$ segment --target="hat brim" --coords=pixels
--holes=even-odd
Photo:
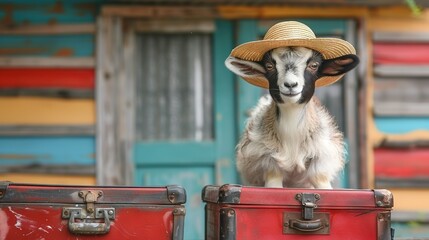
[[[315,38],[313,39],[293,39],[265,40],[253,41],[242,44],[233,49],[230,55],[240,59],[252,61],[258,61],[262,60],[264,54],[270,50],[280,47],[306,47],[317,51],[321,53],[324,59],[331,59],[350,54],[357,54],[354,48],[351,44],[344,40],[336,38]],[[316,82],[316,87],[326,86],[339,80],[344,74],[337,76],[326,76],[319,78]],[[268,80],[262,77],[260,78],[243,78],[248,82],[254,85],[264,88],[268,88]]]

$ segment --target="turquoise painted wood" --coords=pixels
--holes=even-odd
[[[185,240],[197,240],[204,239],[204,205],[201,200],[201,190],[205,185],[214,184],[237,183],[237,175],[235,165],[235,147],[237,140],[236,114],[235,101],[236,97],[234,75],[224,67],[224,62],[233,47],[233,23],[223,20],[217,20],[215,24],[216,28],[212,40],[213,46],[212,53],[213,57],[214,105],[214,139],[207,141],[153,141],[149,142],[139,141],[134,144],[133,154],[136,168],[135,177],[135,184],[144,186],[177,184],[183,186],[187,192],[187,214],[185,220]]]
[[[0,56],[10,56],[31,57],[38,56],[49,57],[53,56],[62,57],[87,57],[94,56],[94,35],[88,34],[82,34],[80,35],[65,35],[43,36],[18,36],[4,35],[0,37]]]
[[[3,165],[3,166],[39,164],[54,165],[74,165],[78,164],[87,165],[95,165],[95,137],[0,137],[0,166]]]
[[[65,1],[49,0],[39,0],[35,1],[31,0],[0,0],[0,19],[3,19],[3,24],[8,25],[37,24],[60,23],[67,23],[71,24],[84,23],[94,23],[97,15],[98,15],[101,4],[104,0],[69,0]]]
[[[247,119],[251,110],[256,104],[258,100],[261,96],[263,94],[264,90],[258,87],[252,85],[248,83],[244,80],[235,75],[238,92],[237,93],[239,98],[238,101],[238,127],[239,135],[241,135],[245,127]],[[254,41],[264,36],[258,33],[258,21],[254,19],[250,20],[242,20],[238,22],[238,45],[247,42]]]
[[[185,188],[187,195],[184,239],[189,240],[197,240],[204,239],[204,207],[201,201],[201,191],[205,185],[213,184],[215,177],[213,169],[211,166],[199,166],[197,162],[190,166],[184,166],[178,167],[179,164],[175,165],[170,164],[170,165],[155,167],[138,168],[136,172],[136,177],[144,182],[145,185],[152,186],[156,186],[175,185],[179,184]]]
[[[213,165],[213,161],[216,157],[216,146],[215,142],[154,142],[152,143],[138,142],[135,144],[134,153],[135,163],[139,166],[144,167],[154,165],[169,165],[172,163],[183,165],[192,165],[198,162],[199,165]]]
[[[382,132],[390,134],[402,134],[407,133],[418,130],[424,130],[429,131],[429,118],[425,117],[376,117],[374,119],[377,129]]]

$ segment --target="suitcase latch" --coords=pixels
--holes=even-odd
[[[330,232],[330,217],[329,213],[323,212],[319,212],[315,213],[314,211],[317,207],[316,202],[321,198],[319,194],[315,193],[300,193],[295,196],[295,199],[299,201],[302,207],[302,212],[292,212],[288,211],[283,213],[283,234],[294,234],[303,235],[310,234],[308,235],[317,234],[328,235]]]
[[[320,195],[316,193],[317,194],[311,193],[300,193],[295,196],[295,198],[299,201],[300,201],[302,206],[303,206],[302,216],[304,220],[309,220],[313,219],[313,210],[318,207],[317,206],[316,202],[320,199]]]
[[[94,211],[94,205],[98,198],[102,196],[103,194],[103,192],[99,190],[89,190],[85,191],[80,191],[78,195],[79,195],[79,197],[83,198],[84,202],[87,204],[86,208],[89,213],[93,213]]]

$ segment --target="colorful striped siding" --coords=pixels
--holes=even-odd
[[[61,88],[84,89],[94,89],[94,83],[95,73],[94,69],[57,69],[23,68],[4,68],[0,70],[0,89],[21,88]]]
[[[391,134],[403,134],[408,133],[419,130],[429,130],[429,118],[425,117],[377,117],[374,118],[376,126],[378,130],[384,133]]]
[[[0,180],[5,180],[18,182],[64,184],[95,185],[95,140],[94,131],[90,131],[95,125],[95,102],[94,98],[95,72],[94,66],[95,52],[95,24],[102,0],[78,0],[68,1],[46,0],[2,0],[0,4],[0,55],[2,67],[0,71],[0,125],[1,129],[0,144]]]
[[[27,97],[0,97],[0,124],[5,125],[46,125],[50,124],[55,125],[84,125],[95,124],[95,102],[91,99],[65,99],[49,98]]]
[[[41,164],[50,165],[95,165],[95,139],[92,137],[36,137],[0,137],[0,165],[37,165]]]

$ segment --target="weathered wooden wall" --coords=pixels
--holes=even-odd
[[[78,0],[66,1],[44,0],[39,1],[23,0],[16,1],[2,0],[0,4],[0,179],[9,181],[66,184],[95,184],[95,126],[96,116],[94,96],[95,70],[95,20],[101,4],[101,0]]]

